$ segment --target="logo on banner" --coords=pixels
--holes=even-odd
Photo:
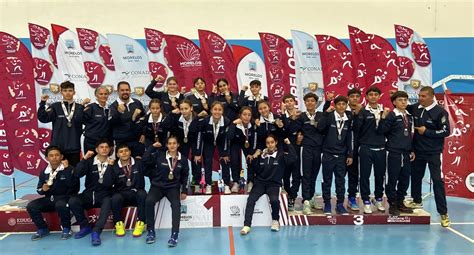
[[[216,74],[224,74],[225,72],[225,68],[224,63],[225,65],[225,61],[222,57],[218,56],[214,56],[211,60],[211,63],[210,63],[212,71]]]
[[[11,76],[12,76],[12,79],[19,79],[18,75],[19,76],[22,76],[24,73],[25,68],[22,60],[16,57],[6,57],[4,61],[5,72]]]
[[[21,146],[24,147],[30,147],[34,146],[36,141],[38,138],[38,133],[35,129],[31,129],[22,127],[20,127],[14,131],[14,133],[17,139],[22,140],[22,142]]]
[[[412,52],[415,62],[419,65],[424,67],[429,65],[431,63],[431,59],[428,47],[426,44],[419,42],[414,42],[412,45]]]
[[[81,46],[84,51],[91,53],[95,50],[98,44],[99,40],[99,34],[95,31],[87,29],[84,29],[80,28],[82,29],[78,29],[77,28],[79,41]]]
[[[107,45],[102,44],[102,45],[99,46],[99,55],[103,63],[109,70],[114,71],[115,71],[115,68],[113,59],[110,47]]]
[[[311,41],[307,40],[306,43],[306,49],[309,50],[313,50],[314,48],[314,46],[313,41]]]
[[[0,146],[8,146],[7,143],[7,137],[5,127],[5,122],[2,120],[0,120]]]
[[[40,144],[41,144],[40,149],[43,154],[45,153],[46,149],[50,144],[51,140],[51,130],[46,128],[39,128],[38,133]]]
[[[465,184],[467,188],[469,191],[474,193],[474,172],[471,173],[466,177]]]
[[[413,30],[410,29],[402,26],[396,26],[395,28],[396,38],[396,42],[399,47],[404,48],[408,47],[411,40],[413,36]]]
[[[156,88],[157,87],[161,87],[161,85],[163,85],[165,80],[166,80],[168,75],[168,71],[164,65],[158,62],[150,61],[149,60],[148,66],[149,64],[149,69],[153,78],[154,79],[160,75],[161,76],[165,79],[162,81],[157,82]]]
[[[29,84],[21,82],[22,83],[13,82],[13,84],[12,85],[8,85],[9,95],[10,93],[11,98],[19,100],[22,99],[26,99],[25,92],[29,92],[31,91],[31,87]]]
[[[65,42],[66,47],[68,50],[72,50],[75,49],[74,40],[70,39],[66,39]]]
[[[234,205],[229,208],[231,213],[230,214],[231,217],[240,217],[240,210],[239,206],[235,205]]]
[[[269,70],[269,73],[270,77],[274,82],[278,82],[282,81],[284,72],[282,68],[279,66],[271,66]]]
[[[16,38],[7,34],[3,33],[1,38],[0,39],[0,45],[2,49],[2,51],[8,54],[13,54],[19,51],[20,45],[20,41]]]
[[[270,85],[270,90],[273,96],[273,98],[277,99],[277,100],[283,97],[284,93],[284,86],[282,84],[278,83],[274,83]]]
[[[133,54],[134,52],[134,46],[131,44],[127,44],[125,45],[126,51],[128,54]]]
[[[106,71],[104,67],[98,63],[89,61],[85,61],[84,64],[87,77],[87,82],[91,87],[96,88],[100,86],[103,82],[105,78]]]
[[[50,33],[47,29],[37,25],[31,24],[30,24],[29,28],[30,36],[30,40],[35,48],[40,49],[41,49],[45,48],[49,40]]]
[[[212,51],[215,53],[220,53],[224,52],[226,46],[226,42],[221,37],[214,35],[210,35],[210,38],[208,37],[209,41],[210,40],[210,44],[212,47]]]
[[[253,71],[256,72],[257,70],[257,63],[254,61],[249,61],[248,63],[249,71]]]
[[[275,50],[269,50],[268,53],[268,60],[272,65],[276,65],[280,63],[281,57],[281,53],[279,51]]]
[[[20,122],[29,122],[33,120],[35,116],[35,111],[30,107],[24,104],[16,103],[11,106],[10,110],[12,114],[12,116],[16,116],[16,119]]]
[[[0,173],[1,173],[5,175],[10,175],[13,173],[13,169],[10,165],[10,161],[9,154],[8,150],[3,150],[2,149],[0,162],[3,164],[1,164]]]
[[[48,47],[48,51],[51,62],[53,63],[56,68],[58,67],[56,54],[55,50],[56,52],[56,47],[52,44],[51,43]]]
[[[26,169],[24,170],[31,171],[36,170],[39,166],[41,162],[41,160],[38,155],[34,154],[30,152],[20,152],[18,156],[19,156],[19,162],[21,169]]]
[[[163,43],[164,37],[162,33],[158,31],[150,29],[145,29],[145,31],[146,43],[149,50],[153,53],[158,53],[161,49]]]
[[[279,42],[279,38],[274,35],[270,34],[264,34],[263,37],[264,40],[263,40],[265,44],[268,48],[273,49],[277,47]]]
[[[399,56],[398,59],[398,76],[401,81],[407,81],[413,76],[415,69],[415,65],[413,61],[409,58],[403,56]]]
[[[51,79],[54,71],[52,65],[47,61],[43,59],[39,58],[33,58],[35,65],[33,70],[34,74],[34,78],[37,83],[41,85],[47,85]]]
[[[188,62],[197,61],[200,59],[200,53],[198,49],[193,45],[189,43],[181,43],[183,44],[178,44],[176,48],[178,52],[183,59]]]

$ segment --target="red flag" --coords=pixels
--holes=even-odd
[[[206,76],[206,81],[211,84],[216,82],[220,78],[224,78],[228,80],[231,91],[238,92],[238,86],[236,76],[236,66],[234,61],[232,49],[222,37],[213,32],[205,30],[198,30],[199,36],[200,46],[202,54],[203,71]]]
[[[0,85],[0,104],[2,111],[5,124],[9,154],[15,157],[8,157],[3,156],[2,162],[8,162],[8,158],[12,161],[13,167],[25,172],[36,175],[44,168],[46,164],[39,155],[40,143],[38,133],[38,128],[35,103],[36,101],[33,70],[34,62],[28,49],[16,38],[6,33],[0,32]],[[4,170],[9,168],[3,166]]]
[[[164,54],[168,64],[171,69],[177,78],[180,85],[185,86],[188,92],[194,86],[193,81],[196,77],[202,77],[203,73],[202,69],[201,54],[199,47],[195,43],[188,39],[180,36],[174,35],[165,35],[165,39],[167,44]]]
[[[354,73],[355,73],[354,65],[353,65],[351,52],[343,42],[336,38],[328,35],[315,35],[318,42],[323,72],[323,79],[325,86],[325,92],[332,92],[335,96],[342,95],[347,95],[348,90],[354,88],[356,85]]]
[[[295,66],[295,62],[293,48],[287,40],[277,35],[269,33],[259,33],[263,51],[266,70],[268,93],[269,100],[272,106],[272,111],[275,113],[280,113],[281,109],[281,101],[283,96],[290,93],[297,97]]]
[[[474,148],[470,145],[474,142],[474,136],[472,129],[474,126],[474,119],[468,116],[473,116],[474,112],[472,108],[474,104],[474,94],[444,94],[444,99],[438,102],[443,105],[445,109],[449,114],[449,118],[451,130],[451,135],[445,139],[445,143],[442,161],[442,170],[444,177],[446,192],[447,195],[474,199],[474,173],[470,159],[474,152]]]

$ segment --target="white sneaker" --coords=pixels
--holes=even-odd
[[[275,220],[272,220],[271,231],[276,232],[278,232],[280,230],[280,226],[279,221]]]
[[[385,208],[383,204],[383,200],[381,199],[373,199],[372,202],[377,209],[379,211],[384,212],[385,210]]]
[[[240,230],[240,234],[242,235],[246,235],[250,232],[251,228],[247,226],[245,226]]]
[[[423,209],[423,203],[418,203],[411,201],[407,204],[407,207],[414,209]]]
[[[364,201],[363,211],[364,209],[364,214],[372,214],[372,211],[370,201],[369,203],[365,203]]]
[[[205,194],[209,195],[212,194],[212,186],[211,185],[207,185],[206,187]]]
[[[224,194],[229,195],[227,194],[231,194],[231,191],[229,186],[227,185],[225,185],[224,190]]]
[[[322,204],[319,203],[316,199],[316,197],[313,197],[310,201],[311,208],[313,208],[317,210],[322,210],[323,208]]]
[[[253,187],[253,182],[249,182],[247,185],[247,193],[250,193]]]
[[[200,194],[201,192],[200,186],[199,185],[195,185],[194,188],[194,192],[192,193],[196,194]]]
[[[305,200],[303,204],[303,214],[306,215],[310,215],[312,213],[311,208],[310,201],[306,200]]]
[[[236,182],[234,182],[232,186],[231,192],[234,193],[238,193],[240,189],[239,184]]]

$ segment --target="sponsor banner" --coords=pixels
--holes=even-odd
[[[323,72],[324,89],[326,93],[331,92],[336,96],[341,95],[346,96],[349,89],[359,87],[359,84],[355,78],[355,73],[356,71],[352,59],[352,54],[345,44],[337,38],[327,35],[315,35],[318,42]]]
[[[322,110],[324,99],[324,88],[323,75],[320,54],[318,44],[315,38],[307,33],[295,30],[291,31],[293,41],[293,45],[296,64],[295,70],[297,87],[297,94],[301,102],[303,102],[303,96],[309,93],[314,93],[319,97],[318,106],[318,110]],[[302,103],[301,107],[303,107]]]
[[[162,32],[154,29],[145,28],[145,37],[149,62],[149,70],[154,80],[159,74],[165,79],[162,81],[158,81],[155,87],[160,89],[165,83],[167,78],[173,76],[173,71],[169,67],[166,60],[164,54],[166,46],[167,47],[166,43],[165,36]]]
[[[248,195],[235,195],[231,196],[221,196],[221,226],[226,226],[243,227],[245,216],[245,212]],[[272,221],[269,200],[267,195],[262,195],[256,203],[253,214],[252,222],[252,226],[270,226]]]
[[[408,92],[410,103],[416,103],[418,98],[418,93],[423,86],[432,86],[432,68],[430,52],[425,42],[421,36],[410,28],[400,25],[395,25],[395,29],[396,49],[398,57],[398,63],[399,67],[398,74],[398,89]]]
[[[236,67],[231,46],[219,35],[213,32],[205,30],[198,30],[201,51],[202,55],[201,59],[203,68],[203,73],[208,84],[215,84],[219,78],[225,78],[229,82],[230,90],[238,93],[238,88],[236,76]]]
[[[61,82],[64,81],[69,81],[75,84],[75,97],[77,102],[81,103],[84,98],[94,98],[94,92],[88,84],[87,82],[88,78],[84,70],[82,55],[82,50],[77,36],[74,32],[67,28],[59,25],[51,24],[54,41],[58,69],[62,76]]]
[[[107,34],[108,41],[112,52],[112,56],[114,60],[116,77],[117,81],[127,81],[130,85],[132,90],[131,97],[140,100],[144,105],[148,105],[150,98],[144,94],[146,86],[150,83],[151,77],[148,67],[148,57],[144,48],[136,40],[124,35],[114,34]],[[111,98],[109,98],[109,102],[113,102],[117,98],[117,94],[113,93]]]
[[[188,39],[181,36],[166,34],[165,38],[167,45],[164,51],[164,55],[168,62],[168,66],[169,66],[178,80],[178,84],[182,87],[185,87],[187,92],[194,87],[193,80],[197,77],[203,77],[203,73],[201,55],[200,49],[195,43]],[[211,91],[212,86],[206,86],[207,93]]]
[[[442,171],[444,178],[446,194],[452,196],[474,199],[474,170],[470,161],[470,156],[474,154],[474,150],[471,145],[474,140],[474,136],[472,129],[474,126],[474,121],[472,117],[474,114],[472,107],[474,104],[474,95],[470,94],[444,94],[444,100],[437,101],[449,114],[449,118],[451,130],[450,136],[445,139],[445,143],[442,161]],[[442,98],[443,95],[438,95],[438,98]]]
[[[3,157],[4,162],[8,162],[8,157],[11,161],[10,169],[16,168],[30,174],[36,175],[45,167],[45,163],[39,155],[40,144],[38,134],[38,127],[36,115],[35,93],[33,68],[34,62],[26,46],[13,36],[6,33],[0,32],[0,106],[5,126],[9,156]],[[5,174],[11,174],[11,170],[4,166]]]
[[[261,91],[262,95],[268,96],[267,84],[267,79],[265,69],[265,65],[263,61],[259,55],[250,49],[239,45],[233,45],[232,48],[233,49],[234,61],[236,63],[237,69],[236,73],[238,88],[239,92],[244,86],[248,86],[252,80],[258,80],[262,83],[262,87]],[[251,95],[250,88],[246,92],[247,97]]]
[[[115,74],[115,66],[110,47],[106,37],[93,30],[82,28],[76,28],[77,34],[82,51],[82,55],[84,70],[87,76],[87,82],[90,87],[94,89],[100,86],[105,85],[115,87],[117,80]]]
[[[265,62],[267,81],[267,87],[269,100],[272,106],[272,112],[277,113],[281,113],[281,101],[283,96],[290,93],[296,97],[296,106],[300,108],[303,104],[297,94],[297,85],[296,81],[294,51],[290,43],[285,39],[277,35],[269,33],[259,33]]]

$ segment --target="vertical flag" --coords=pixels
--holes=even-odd
[[[265,69],[265,65],[263,61],[259,55],[250,49],[239,45],[232,45],[233,50],[234,60],[236,64],[237,70],[237,81],[239,92],[244,86],[249,85],[252,80],[259,80],[262,84],[262,89],[261,91],[262,95],[268,96],[267,83],[267,79]],[[251,93],[250,90],[247,90],[246,95],[250,97]]]
[[[418,33],[407,27],[399,25],[395,25],[396,50],[397,52],[399,69],[398,78],[398,89],[408,92],[410,103],[416,103],[418,99],[418,93],[423,86],[432,86],[432,69],[430,53],[428,47],[422,37]]]
[[[297,88],[295,70],[294,50],[290,43],[285,39],[277,35],[269,33],[259,33],[263,51],[265,62],[268,89],[269,93],[268,97],[272,107],[272,111],[275,113],[281,113],[281,101],[283,96],[290,93],[296,97],[297,107],[301,107],[301,102],[297,94]]]
[[[164,84],[167,78],[173,76],[173,71],[169,68],[164,55],[165,48],[167,47],[166,43],[165,36],[162,32],[154,29],[145,28],[145,35],[147,50],[149,61],[149,70],[153,80],[159,75],[165,79],[162,81],[158,81],[155,87],[160,89]]]
[[[180,86],[185,86],[187,91],[194,87],[193,80],[197,77],[202,77],[203,75],[202,65],[201,58],[201,52],[199,48],[195,43],[188,39],[181,36],[175,35],[165,35],[165,39],[167,43],[168,47],[165,48],[165,58],[169,66],[175,75],[178,80]],[[207,89],[210,90],[210,86],[207,86]]]
[[[231,46],[219,35],[213,32],[205,30],[198,30],[200,45],[202,56],[201,58],[203,66],[203,73],[206,74],[206,81],[211,84],[216,82],[220,78],[224,78],[228,80],[231,91],[238,93],[238,86],[236,76],[236,67]]]
[[[341,95],[346,96],[349,89],[359,86],[355,78],[355,69],[352,60],[352,54],[345,44],[337,38],[327,35],[315,35],[318,42],[323,72],[324,88],[326,93],[329,92],[334,93],[335,96]]]
[[[324,99],[324,86],[321,62],[320,53],[317,41],[314,37],[304,32],[294,30],[290,31],[292,35],[294,52],[296,63],[295,71],[296,75],[297,91],[297,95],[302,102],[304,95],[310,92],[316,94],[319,98],[318,106],[322,106]]]

